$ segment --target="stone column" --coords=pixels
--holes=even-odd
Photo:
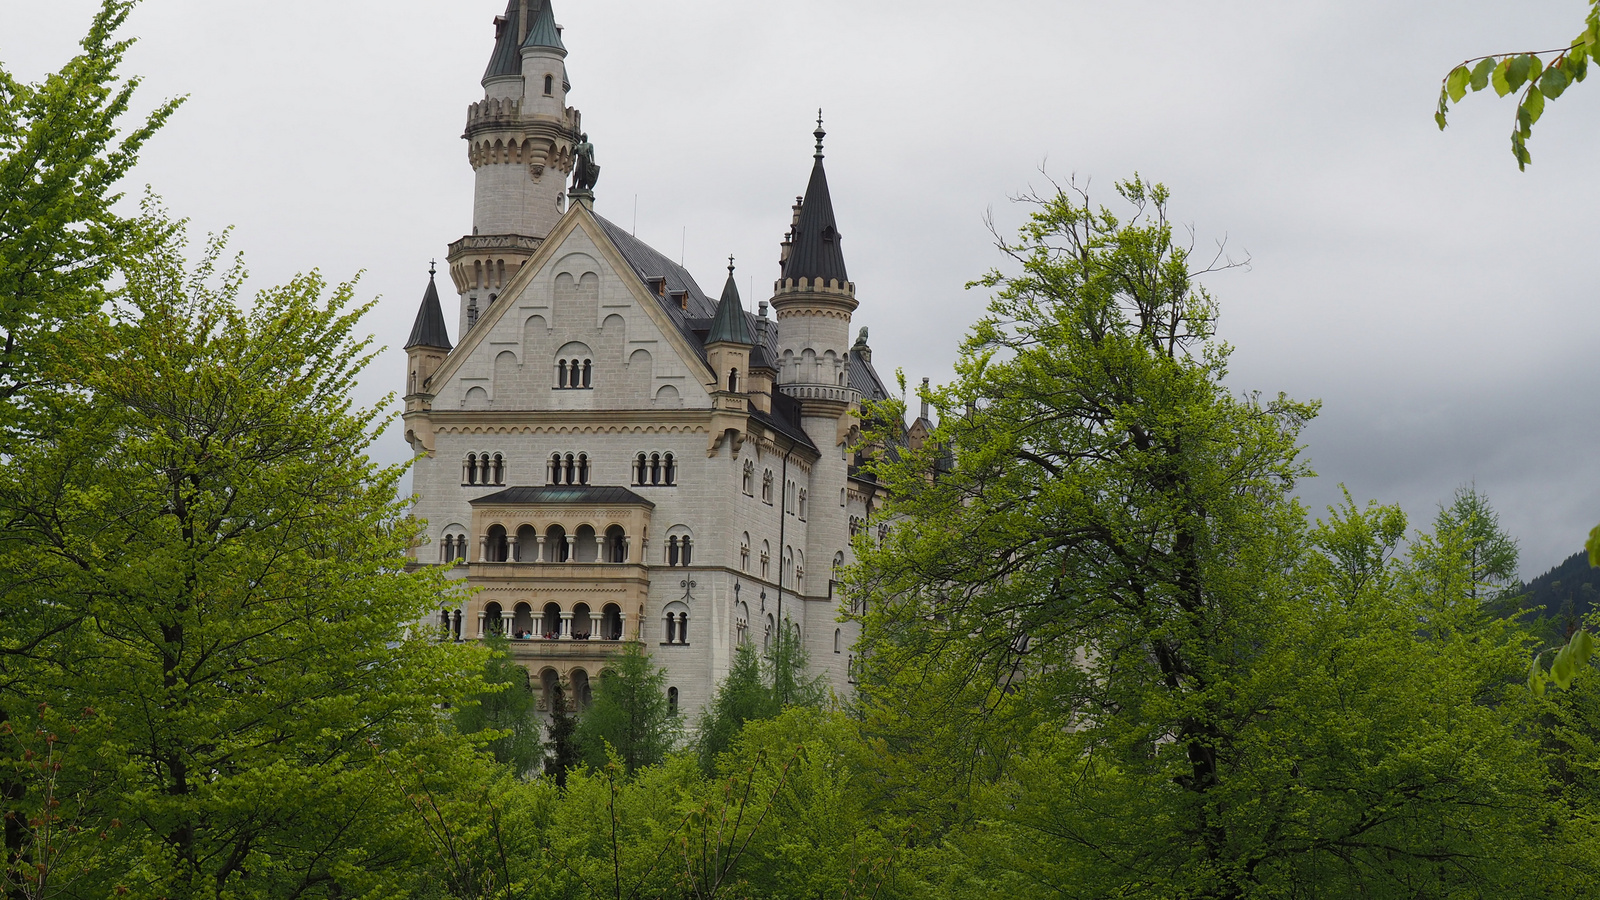
[[[480,537],[478,562],[487,562],[487,554],[488,540],[487,533]]]
[[[623,610],[620,614],[620,631],[619,640],[627,640],[627,634],[628,614]]]
[[[507,561],[514,562],[520,562],[518,538],[514,535],[508,535],[507,540],[508,545],[507,552]]]
[[[564,610],[561,613],[560,631],[559,640],[571,640],[572,630],[572,620],[573,612]]]
[[[477,616],[477,639],[483,639],[485,635],[485,612],[480,610]]]
[[[509,639],[513,636],[515,614],[513,610],[507,610],[503,608],[501,616],[502,626],[502,636]]]
[[[625,535],[623,539],[623,563],[631,563],[631,536],[627,536]]]
[[[534,562],[543,562],[543,557],[545,550],[545,545],[546,539],[544,535],[538,535],[536,538],[537,550]]]
[[[603,535],[597,534],[595,538],[596,550],[595,564],[599,564],[605,562],[605,539]]]
[[[570,534],[566,536],[567,546],[567,563],[576,563],[576,539],[575,534]]]

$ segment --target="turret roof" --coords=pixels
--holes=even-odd
[[[508,0],[508,5],[505,15],[496,21],[500,26],[492,56],[483,78],[486,83],[490,79],[507,76],[520,76],[522,72],[522,62],[518,40],[520,31],[521,5],[522,0]]]
[[[801,210],[799,221],[794,230],[792,248],[783,272],[784,279],[805,278],[831,280],[836,279],[842,284],[848,280],[841,245],[841,237],[836,224],[823,162],[822,140],[825,135],[819,120],[815,162]]]
[[[449,337],[433,273],[430,270],[430,279],[410,336],[404,348],[408,350],[415,347],[438,348],[449,352],[453,346]]]
[[[543,47],[559,49],[565,52],[565,48],[555,21],[550,0],[533,0],[539,4],[538,11],[533,14],[527,37],[522,45],[524,49],[532,47]]]
[[[729,276],[718,304],[715,316],[705,342],[707,344],[722,342],[749,345],[755,345],[755,339],[738,293],[734,277],[734,268],[730,259]]]

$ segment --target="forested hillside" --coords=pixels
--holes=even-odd
[[[1506,614],[1518,611],[1526,612],[1529,624],[1547,643],[1560,645],[1594,612],[1596,603],[1600,598],[1600,570],[1590,568],[1587,551],[1579,551],[1545,573],[1519,586],[1499,602]]]

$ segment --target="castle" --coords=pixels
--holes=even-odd
[[[688,271],[596,213],[593,188],[599,174],[577,110],[567,105],[566,48],[548,0],[509,0],[483,82],[485,99],[470,106],[465,135],[476,180],[472,233],[448,246],[449,273],[458,297],[457,342],[452,344],[432,272],[408,342],[404,424],[414,463],[415,514],[426,521],[428,542],[413,550],[416,564],[445,564],[477,590],[462,608],[441,610],[437,627],[458,641],[504,633],[548,710],[554,686],[564,680],[580,708],[590,696],[590,682],[628,642],[640,642],[667,675],[669,702],[689,714],[706,704],[742,642],[769,645],[780,628],[801,639],[813,668],[841,695],[848,693],[856,625],[841,621],[836,569],[851,560],[851,537],[875,511],[877,486],[857,470],[860,403],[887,397],[863,335],[850,341],[857,286],[849,280],[824,168],[823,129],[819,119],[811,178],[789,219],[772,296],[752,315],[738,295],[732,268],[718,299],[707,296]]]

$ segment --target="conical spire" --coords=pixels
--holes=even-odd
[[[408,350],[417,347],[435,348],[449,351],[453,346],[449,338],[435,281],[435,269],[430,265],[430,279],[410,336],[404,348]]]
[[[522,72],[522,61],[519,42],[521,35],[521,9],[527,0],[509,0],[506,14],[495,21],[498,27],[495,47],[490,61],[483,78],[485,82],[495,78],[509,76],[520,76]]]
[[[718,304],[712,325],[706,339],[706,344],[719,343],[734,343],[754,346],[755,340],[746,315],[743,309],[735,281],[733,260],[730,256],[729,276]]]
[[[521,46],[525,49],[532,47],[541,47],[558,49],[565,53],[565,48],[555,21],[550,0],[532,0],[538,3],[538,10],[533,15],[526,39]]]
[[[797,280],[801,278],[837,280],[843,285],[848,279],[842,252],[841,239],[835,220],[823,162],[823,140],[825,135],[819,110],[818,126],[815,135],[817,142],[814,167],[793,235],[793,245],[784,268],[783,278]]]

